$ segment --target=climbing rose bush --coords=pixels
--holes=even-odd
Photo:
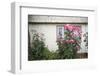
[[[76,26],[71,24],[67,24],[65,25],[64,26],[64,30],[67,31],[71,32],[70,36],[71,35],[73,37],[81,37],[81,30],[80,26]]]
[[[71,24],[68,24],[64,25],[64,39],[61,38],[60,40],[59,38],[57,42],[58,46],[59,49],[58,49],[60,57],[64,59],[68,58],[66,59],[72,59],[77,57],[77,51],[80,50],[81,46],[80,48],[81,38],[81,28],[82,27]]]

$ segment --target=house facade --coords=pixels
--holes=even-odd
[[[57,40],[60,36],[60,38],[64,38],[64,27],[65,25],[80,26],[82,32],[81,35],[81,45],[80,43],[81,49],[77,52],[88,52],[86,45],[85,47],[86,43],[87,42],[84,42],[85,37],[84,36],[85,33],[88,33],[88,18],[86,17],[79,17],[63,16],[55,16],[39,15],[28,15],[28,27],[30,28],[28,28],[30,36],[30,42],[32,45],[32,38],[35,32],[39,33],[40,34],[42,33],[44,36],[44,40],[46,47],[48,47],[49,50],[54,51],[58,49],[57,42]]]

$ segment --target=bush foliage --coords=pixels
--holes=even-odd
[[[49,48],[45,46],[45,42],[43,41],[45,41],[44,36],[43,34],[36,33],[33,35],[32,44],[31,46],[30,43],[28,45],[32,47],[28,47],[29,52],[27,53],[29,53],[28,56],[29,54],[28,60],[44,60],[59,59],[72,59],[76,58],[77,54],[76,56],[78,50],[80,49],[81,38],[80,35],[80,28],[79,27],[75,27],[75,25],[73,29],[72,26],[70,30],[70,28],[66,26],[66,27],[63,28],[65,29],[64,36],[65,34],[64,39],[62,38],[58,39],[57,41],[58,49],[55,51],[51,51],[48,49]],[[77,37],[74,33],[74,31],[78,32],[78,33]]]
[[[57,59],[57,55],[59,55],[55,52],[51,52],[45,45],[43,37],[43,34],[39,35],[38,33],[35,33],[33,36],[32,44],[32,48],[31,46],[28,50],[32,52],[31,53],[29,52],[28,56],[29,54],[28,60],[44,60]]]

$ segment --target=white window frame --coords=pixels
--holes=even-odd
[[[63,40],[64,36],[64,29],[63,25],[56,25],[56,31],[57,29],[56,35],[57,33],[57,39],[59,39],[59,33],[58,35],[59,31],[59,28],[63,29],[61,30],[62,32],[62,37],[61,37]]]

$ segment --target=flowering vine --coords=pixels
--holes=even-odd
[[[65,59],[66,58],[71,59],[72,58],[76,58],[76,54],[79,49],[80,51],[81,46],[80,48],[81,38],[81,28],[82,27],[71,24],[67,24],[65,25],[64,26],[64,39],[62,39],[62,38],[57,40],[58,47],[59,49],[58,50],[61,58]]]

